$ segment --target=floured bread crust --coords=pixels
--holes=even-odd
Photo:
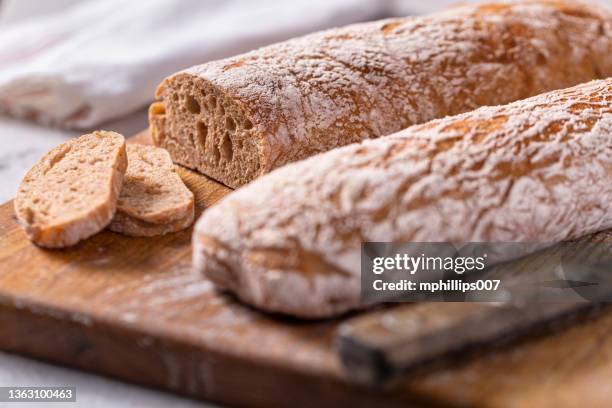
[[[236,191],[205,212],[196,225],[193,241],[195,267],[219,286],[235,293],[245,302],[265,310],[303,317],[327,317],[362,306],[360,299],[360,247],[362,242],[557,242],[612,228],[612,78],[545,94],[504,106],[482,108],[472,112],[411,127],[394,135],[341,148],[283,167]]]
[[[113,231],[132,236],[154,236],[178,231],[187,228],[194,222],[194,195],[185,185],[176,172],[170,156],[166,150],[152,146],[131,144],[126,147],[129,162],[123,187],[118,202],[116,215],[109,227]]]
[[[124,137],[114,132],[97,131],[69,141],[53,149],[34,165],[23,179],[14,202],[15,211],[19,222],[31,240],[38,245],[51,248],[68,247],[99,232],[109,224],[115,214],[117,199],[123,183],[123,177],[127,167],[127,160]]]
[[[472,110],[480,106],[504,104],[555,89],[565,88],[594,79],[612,77],[612,13],[589,2],[550,0],[501,1],[461,6],[429,16],[394,19],[355,25],[321,32],[263,48],[246,54],[190,68],[169,77],[157,89],[158,100],[150,108],[151,135],[155,144],[168,149],[175,162],[201,172],[231,187],[238,187],[277,167],[340,146],[393,133],[412,125]]]

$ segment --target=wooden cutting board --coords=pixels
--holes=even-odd
[[[482,356],[458,366],[443,368],[405,380],[390,389],[376,390],[351,385],[344,378],[333,348],[333,335],[341,319],[318,322],[304,322],[274,317],[255,311],[214,290],[210,283],[191,271],[190,252],[191,230],[158,238],[130,238],[106,231],[68,250],[44,250],[31,244],[17,225],[10,202],[0,206],[0,348],[6,350],[208,400],[235,405],[276,406],[378,406],[457,406],[512,407],[611,406],[612,395],[612,312],[607,312],[558,333],[523,342],[511,348]],[[190,170],[180,169],[180,174],[196,196],[198,212],[211,205],[231,190]],[[131,142],[148,143],[148,136],[142,132]]]

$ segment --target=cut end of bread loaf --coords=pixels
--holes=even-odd
[[[202,78],[198,78],[185,73],[180,73],[164,81],[157,93],[161,100],[152,104],[149,110],[150,133],[155,145],[167,149],[176,163],[199,171],[217,180],[230,187],[235,188],[247,183],[268,170],[263,168],[261,147],[257,144],[256,127],[253,121],[239,105],[216,87]]]
[[[113,132],[97,131],[69,141],[52,150],[33,166],[23,179],[14,202],[16,214],[19,222],[33,242],[43,247],[58,248],[70,246],[104,229],[110,222],[115,214],[117,201],[123,182],[123,177],[127,167],[127,159],[124,136]]]
[[[174,165],[168,152],[162,148],[135,144],[127,146],[127,154],[129,163],[120,197],[117,206],[117,213],[108,229],[113,231],[132,236],[148,236],[161,235],[185,229],[193,223],[194,217],[194,195],[185,185],[175,170]]]

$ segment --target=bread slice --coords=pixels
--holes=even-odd
[[[480,106],[504,104],[548,91],[564,88],[595,79],[612,76],[612,12],[593,3],[568,0],[502,0],[461,6],[427,16],[402,18],[358,24],[316,33],[259,49],[249,53],[189,68],[166,79],[158,88],[156,101],[149,110],[151,134],[155,144],[168,149],[176,163],[195,169],[231,187],[238,187],[275,168],[340,146],[393,133],[412,125],[472,110]]]
[[[341,148],[283,167],[232,193],[206,211],[196,225],[193,241],[194,266],[219,286],[235,293],[244,301],[265,310],[305,317],[327,317],[363,306],[360,288],[361,242],[523,242],[551,244],[612,228],[612,82],[611,78],[547,94],[503,106],[487,107],[465,114],[411,127],[394,135]]]
[[[110,222],[115,214],[117,199],[121,190],[124,174],[127,168],[127,159],[124,136],[114,132],[98,131],[68,141],[50,151],[32,167],[23,179],[14,202],[15,211],[19,222],[31,240],[38,245],[51,248],[60,248],[70,246],[104,229]]]
[[[180,231],[188,228],[194,223],[194,212],[192,211],[187,214],[184,218],[164,224],[159,224],[149,223],[129,216],[124,213],[118,211],[115,216],[109,227],[110,230],[124,235],[138,237],[152,237]]]
[[[129,164],[125,177],[125,181],[118,202],[117,213],[109,228],[113,231],[132,236],[151,236],[174,232],[187,228],[194,222],[194,195],[185,185],[175,170],[174,165],[167,151],[158,147],[133,144],[127,146],[127,152]]]

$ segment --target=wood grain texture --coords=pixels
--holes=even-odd
[[[239,304],[229,297],[215,291],[210,283],[191,271],[190,230],[155,238],[130,238],[106,231],[70,249],[60,251],[41,249],[31,244],[15,221],[11,202],[0,206],[0,348],[6,350],[208,400],[236,405],[271,406],[337,406],[341,404],[356,406],[399,406],[424,405],[502,407],[608,406],[612,398],[612,387],[609,383],[612,369],[612,313],[606,313],[556,334],[535,339],[512,348],[407,380],[388,390],[374,390],[351,385],[344,379],[333,346],[335,330],[342,319],[306,323],[269,316]],[[195,194],[198,213],[228,193],[229,189],[203,176],[180,168],[180,175]],[[141,134],[131,141],[147,142],[147,134]]]

